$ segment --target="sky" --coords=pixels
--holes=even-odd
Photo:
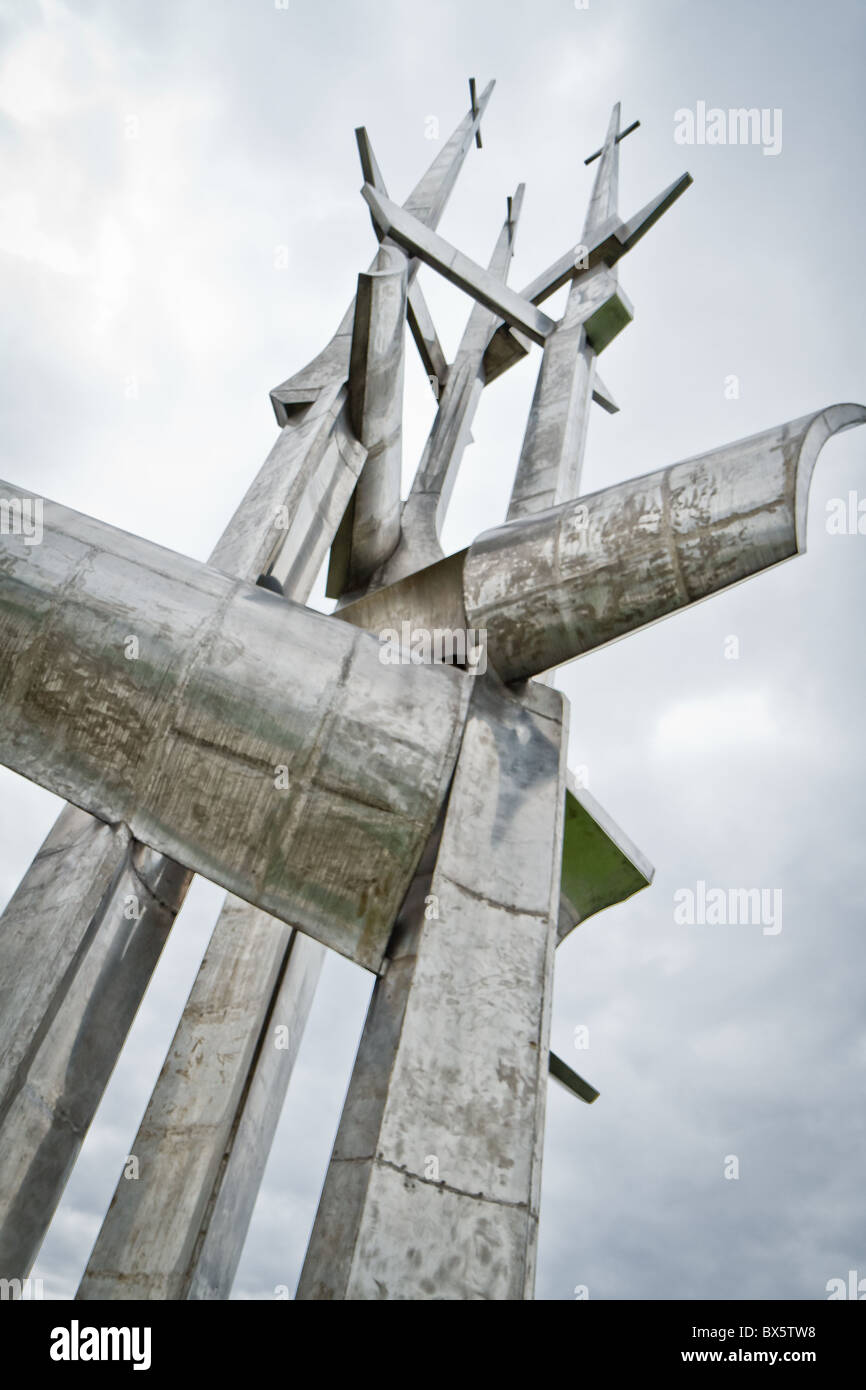
[[[375,248],[352,131],[366,124],[391,194],[402,201],[467,108],[467,77],[498,83],[439,232],[485,264],[515,185],[528,184],[511,281],[518,289],[578,240],[594,171],[582,159],[601,144],[613,102],[642,126],[621,145],[620,212],[628,217],[687,168],[695,184],[619,268],[636,319],[603,354],[599,369],[622,411],[591,417],[583,481],[586,492],[653,470],[836,402],[866,399],[866,339],[862,333],[864,184],[862,91],[866,14],[859,0],[588,0],[444,0],[417,6],[396,0],[0,0],[0,260],[3,476],[11,482],[204,561],[277,434],[267,391],[316,355],[336,327]],[[556,681],[571,701],[570,765],[657,869],[650,889],[583,924],[558,950],[551,1046],[602,1093],[591,1108],[554,1086],[548,1095],[537,1288],[538,1299],[825,1299],[828,1280],[866,1273],[863,1184],[866,1051],[864,628],[865,535],[828,532],[833,499],[866,498],[866,432],[853,430],[827,444],[812,482],[807,555],[562,669]],[[237,1274],[233,1298],[268,1299],[297,1282],[373,979],[330,952]],[[220,907],[222,890],[196,879],[149,989],[33,1271],[53,1299],[74,1294]],[[504,517],[540,356],[538,351],[485,391],[443,536],[449,553]],[[0,905],[6,902],[60,809],[55,797],[0,768]],[[679,923],[675,895],[698,886],[782,890],[781,929]],[[678,144],[678,113],[699,105],[776,111],[776,153],[755,144]],[[433,397],[410,345],[405,406],[405,489],[432,421]],[[426,269],[420,278],[448,356],[456,351],[470,301]],[[310,602],[328,612],[321,582]]]

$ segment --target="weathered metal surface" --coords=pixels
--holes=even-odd
[[[403,631],[426,630],[465,630],[467,626],[463,592],[463,571],[467,551],[461,551],[409,575],[393,584],[371,591],[336,611],[334,617],[378,635],[394,630],[402,636]]]
[[[467,153],[475,138],[495,86],[495,81],[490,81],[472,104],[469,111],[443,146],[425,174],[402,205],[407,213],[433,229],[437,226],[453,190]]]
[[[321,391],[303,414],[283,429],[233,519],[212,553],[210,564],[229,575],[253,578],[262,573],[273,573],[285,586],[295,590],[313,584],[366,461],[366,450],[352,431],[347,387],[339,383]]]
[[[419,286],[416,280],[409,288],[407,299],[407,320],[435,398],[438,400],[441,391],[447,380],[449,367],[430,312]]]
[[[464,566],[464,598],[468,626],[488,630],[488,656],[506,682],[526,678],[593,650],[797,554],[803,547],[809,479],[818,452],[830,434],[866,421],[866,407],[840,404],[669,467],[586,496],[578,501],[484,533],[469,549]]]
[[[560,942],[575,927],[594,914],[629,898],[652,883],[654,871],[649,862],[586,789],[578,787],[572,775],[567,774],[563,834],[562,873],[558,936]]]
[[[819,450],[831,433],[864,422],[866,407],[840,404],[700,456],[483,533],[470,547],[340,610],[340,619],[373,630],[399,627],[401,616],[429,629],[462,626],[487,633],[487,655],[507,683],[538,675],[793,556],[802,549],[809,478]],[[462,583],[462,608],[456,589]]]
[[[0,735],[0,759],[16,770],[111,823],[125,822],[138,839],[373,970],[378,969],[397,909],[450,779],[471,678],[455,670],[383,664],[375,638],[48,502],[43,544],[27,548],[17,536],[4,536],[0,562],[0,690],[9,718]],[[127,660],[124,640],[131,632],[139,638],[139,660]],[[289,789],[274,788],[282,767]]]
[[[121,825],[110,828],[71,807],[66,810],[0,921],[0,963],[19,1000],[32,999],[25,1022],[16,1012],[5,1017],[20,1050],[3,1048],[6,1056],[21,1056],[0,1090],[0,1172],[5,1195],[0,1238],[0,1275],[11,1278],[25,1277],[36,1254],[156,962],[168,930],[185,897],[192,875],[185,869],[140,847],[130,847],[128,831]],[[299,430],[289,427],[280,437],[265,470],[265,483],[275,489],[262,505],[263,488],[250,490],[251,517],[243,503],[235,518],[236,540],[230,527],[214,555],[226,568],[237,563],[253,579],[278,543],[290,557],[292,540],[301,537],[292,562],[274,568],[306,598],[365,456],[359,445],[347,437],[332,401]],[[91,1010],[88,991],[76,982],[102,979],[100,962],[112,959],[116,941],[135,938],[135,949],[125,952],[111,982],[112,1006],[99,1017]],[[159,895],[153,899],[136,878],[136,865],[147,862]],[[336,469],[337,487],[308,467],[323,455]],[[50,1025],[50,1052],[40,1052],[34,1042]],[[274,494],[287,500],[283,515],[269,513]],[[77,838],[69,841],[68,825],[91,846],[83,856]],[[133,932],[128,915],[133,900],[141,913]],[[41,1013],[44,999],[51,999],[51,1016]],[[261,922],[249,927],[263,932]]]
[[[544,511],[578,493],[595,372],[595,352],[586,339],[582,301],[570,296],[566,313],[548,344],[537,381],[506,519],[510,522]]]
[[[428,307],[417,280],[412,280],[407,290],[407,320],[423,365],[430,381],[434,396],[438,400],[440,391],[447,377],[448,365]],[[355,133],[365,182],[369,183],[383,193],[387,194],[383,176],[376,160],[368,134],[364,127],[358,127]],[[371,221],[378,236],[379,231],[371,213]]]
[[[558,692],[534,684],[518,699],[484,676],[478,678],[434,867],[424,864],[397,925],[388,972],[376,984],[297,1295],[298,1299],[521,1299],[532,1296],[549,1042],[550,993],[558,911],[567,711]],[[432,903],[438,916],[424,918]]]
[[[365,458],[347,427],[346,397],[341,387],[348,370],[352,307],[331,346],[282,393],[274,392],[274,405],[284,431],[213,557],[230,573],[234,565],[246,566],[245,577],[252,579],[265,570],[283,583],[287,596],[304,602],[343,512]],[[230,1143],[219,1166],[197,1235],[186,1229],[183,1238],[196,1252],[186,1271],[189,1298],[227,1296],[289,1076],[295,1046],[312,993],[312,979],[321,964],[323,947],[309,938],[295,936],[276,921],[229,896],[208,949],[209,969],[196,980],[197,1007],[207,1007],[212,1045],[221,1056],[241,1056],[231,1049],[233,956],[242,932],[252,953],[267,957],[276,931],[286,942],[279,996],[281,1012],[291,1030],[292,1049],[277,1056],[258,1038],[230,1125]],[[417,215],[439,217],[470,142],[476,116],[469,115],[446,144],[412,196]],[[169,1152],[151,1156],[140,1182],[151,1184],[151,1201],[163,1206],[153,1212],[158,1229],[175,1220],[164,1199],[174,1188],[163,1168],[172,1162]],[[444,381],[444,358],[419,287],[409,285],[409,323],[423,333],[433,368]],[[121,1241],[115,1231],[106,1231],[115,1253],[119,1288],[136,1260],[141,1274],[141,1250]],[[189,1073],[197,1071],[194,1031],[185,1012],[172,1047],[177,1064],[187,1043]],[[250,1018],[261,1018],[271,1004],[269,981],[260,976],[250,983]],[[224,1136],[213,1129],[188,1133],[187,1143],[220,1145]],[[358,131],[359,149],[375,180],[375,163],[364,131]],[[171,1086],[170,1071],[158,1083],[149,1108],[161,1111],[164,1088]],[[121,1219],[112,1209],[105,1227]],[[151,1251],[157,1267],[161,1262],[158,1247]],[[187,1173],[187,1181],[195,1185],[195,1173]],[[481,99],[486,106],[493,84]],[[187,1215],[198,1209],[187,1203]]]
[[[60,1004],[63,982],[87,945],[90,926],[113,883],[119,863],[125,858],[131,838],[125,826],[109,826],[75,808],[67,805],[61,813],[3,914],[3,929],[0,933],[0,1124],[28,1059],[36,1051]],[[32,971],[33,949],[38,940],[43,970]],[[46,895],[55,883],[58,891],[47,901]],[[56,873],[58,861],[62,864],[62,875]],[[84,886],[84,893],[77,892],[79,883]],[[37,918],[41,930],[34,932]]]
[[[221,1174],[219,1188],[213,1198],[206,1229],[198,1249],[195,1270],[187,1296],[192,1299],[228,1299],[272,1143],[324,961],[325,949],[311,938],[295,930],[291,936],[275,1000],[264,1025],[254,1068],[247,1075],[243,1111],[236,1115],[232,1145]],[[265,929],[273,927],[273,919],[266,919]]]
[[[3,1209],[0,1276],[25,1278],[54,1212],[83,1137],[94,1114],[173,919],[182,904],[192,876],[188,871],[142,847],[130,848],[125,826],[108,827],[71,807],[66,810],[0,921],[0,960],[5,978],[15,981],[16,999],[34,999],[26,1023],[15,1013],[8,1018],[24,1060],[7,1075],[0,1096],[0,1149],[10,1201]],[[277,545],[283,547],[272,567],[295,597],[306,599],[364,459],[364,450],[347,434],[342,417],[344,397],[335,396],[283,431],[264,469],[262,486],[251,490],[214,553],[214,562],[228,569],[234,562],[253,580]],[[118,939],[130,938],[129,903],[137,900],[142,916],[135,929],[137,949],[125,954],[112,982],[112,1007],[101,1020],[90,1010],[87,991],[76,987],[76,975],[91,981]],[[42,1034],[51,1020],[51,1067],[48,1078],[33,1038]],[[17,1118],[26,1094],[41,1099],[38,1120],[25,1124]],[[135,865],[146,862],[159,896],[153,901],[136,880]],[[48,1109],[52,1092],[68,1114],[74,1104],[75,1127]],[[265,918],[251,909],[250,931],[266,933]],[[82,856],[77,838],[69,838],[67,824],[92,847]],[[269,512],[276,495],[286,502],[279,514]],[[242,1144],[247,1131],[239,1120],[234,1139]],[[51,1019],[41,1014],[42,1000],[51,999]],[[17,1186],[23,1199],[11,1200]],[[255,1136],[249,1149],[259,1153]]]
[[[228,1298],[324,958],[323,945],[228,894],[134,1144],[141,1165],[134,1185],[122,1176],[99,1235],[99,1276],[91,1258],[77,1297],[152,1298],[168,1296],[195,1299]],[[310,565],[291,565],[291,544],[271,568],[285,577],[287,597],[305,600],[314,577]],[[203,1067],[202,1017],[207,1019],[207,1047],[221,1062],[213,1092]],[[165,1137],[165,1115],[171,1114],[171,1142],[154,1142],[154,1135]],[[284,1046],[277,1047],[273,1028],[285,1028]],[[244,969],[245,960],[260,962],[256,971]]]
[[[353,496],[351,546],[347,561],[346,588],[357,589],[392,555],[400,536],[404,346],[407,299],[407,259],[397,248],[381,247],[376,270],[359,276],[350,362],[349,388],[350,410],[354,433],[368,453]]]
[[[323,959],[318,944],[258,912],[260,931],[253,930],[246,904],[230,903],[220,918],[130,1154],[138,1161],[136,1177],[121,1176],[77,1295],[80,1300],[228,1298],[260,1178],[256,1156],[248,1144],[235,1142],[239,1114],[247,1125],[253,1124],[267,1154]],[[285,1026],[285,1040],[276,1032]]]
[[[163,945],[192,874],[136,844],[125,825],[107,826],[71,806],[65,808],[3,916],[0,938],[0,1272],[4,1278],[23,1278],[29,1272]]]
[[[400,544],[375,580],[376,585],[389,584],[443,557],[440,534],[465,448],[471,440],[472,423],[485,384],[482,365],[495,315],[481,305],[475,303],[441,394],[438,410],[421,458],[409,496],[402,509]],[[509,201],[509,213],[501,229],[488,266],[488,273],[504,282],[513,254],[525,187],[521,183]]]
[[[447,204],[495,84],[491,81],[477,100],[477,111],[470,110],[444,145],[403,205],[404,210],[419,222],[431,228],[436,228]],[[277,421],[283,426],[298,412],[302,412],[324,392],[337,389],[348,380],[351,343],[355,310],[354,301],[347,310],[333,338],[312,362],[270,392]],[[384,188],[367,139],[358,142],[366,180]],[[410,295],[419,263],[413,260],[409,266],[409,291]]]
[[[614,211],[605,215],[602,205],[596,204],[598,211],[595,220],[586,226],[580,245],[570,248],[521,291],[521,297],[536,304],[542,303],[565,284],[590,273],[601,263],[612,269],[621,257],[631,250],[693,183],[691,174],[683,173],[627,222],[622,222]],[[485,357],[485,369],[488,382],[512,366],[526,355],[528,344],[522,336],[506,324],[497,325]],[[598,403],[604,404],[604,392]],[[600,168],[596,183],[603,172]]]
[[[605,385],[596,369],[594,376],[592,399],[604,409],[606,413],[613,414],[618,413],[620,408],[610,390]]]
[[[538,513],[578,495],[591,403],[594,398],[595,357],[632,318],[631,307],[618,285],[616,273],[602,262],[586,275],[572,279],[564,315],[546,342],[520,455],[507,517],[510,521]],[[583,232],[584,247],[596,239],[600,225],[615,216],[618,172],[618,136],[620,112],[619,103],[613,109]]]
[[[451,245],[436,233],[385,197],[369,184],[365,184],[362,193],[373,213],[382,233],[472,296],[477,301],[541,345],[553,330],[554,321]]]
[[[586,1103],[591,1104],[598,1098],[599,1092],[552,1051],[549,1055],[549,1071],[551,1078],[559,1083],[565,1089]]]
[[[24,971],[22,994],[40,1014],[14,1043],[7,1067],[8,1113],[27,1098],[26,1145],[10,1157],[18,1229],[35,1249],[21,1205],[39,1206],[79,1139],[57,1138],[69,1116],[83,1134],[114,1052],[190,875],[157,852],[164,847],[308,931],[375,969],[402,899],[389,973],[376,989],[302,1285],[302,1297],[524,1297],[531,1289],[543,1102],[550,963],[558,934],[648,883],[652,870],[587,794],[565,787],[559,696],[535,682],[517,698],[499,687],[496,672],[519,682],[792,554],[801,546],[808,473],[824,437],[866,417],[863,407],[841,407],[564,507],[576,495],[590,399],[616,409],[593,359],[631,315],[612,268],[690,183],[686,174],[626,224],[615,213],[619,108],[612,115],[581,246],[551,267],[520,297],[503,287],[512,215],[486,273],[432,233],[484,110],[472,83],[470,111],[401,211],[390,203],[365,132],[358,132],[367,195],[383,247],[326,351],[272,394],[283,434],[214,555],[214,568],[283,585],[291,598],[305,599],[328,545],[346,560],[339,590],[384,584],[338,614],[352,624],[484,629],[494,670],[486,677],[382,666],[375,640],[299,609],[124,536],[125,551],[102,545],[107,529],[78,518],[34,557],[12,543],[0,560],[0,633],[17,657],[5,680],[15,729],[0,744],[47,784],[118,820],[58,853],[81,873],[86,907],[62,929],[43,973]],[[323,949],[233,897],[222,914],[137,1140],[148,1177],[136,1188],[122,1178],[80,1296],[227,1297]],[[443,561],[437,532],[482,385],[528,350],[531,329],[546,349],[510,516],[523,518]],[[404,313],[437,391],[450,382],[397,542],[399,396]],[[414,278],[421,255],[480,301],[450,371]],[[164,915],[117,958],[122,875],[104,879],[126,854]],[[108,986],[119,984],[89,1093],[81,1069]],[[116,646],[123,626],[149,647],[143,666],[124,670]],[[536,305],[570,278],[569,307],[557,331]],[[448,807],[428,836],[448,782],[471,689],[475,698]],[[381,271],[396,254],[391,235],[414,257],[387,286]],[[587,1100],[597,1093],[552,1057],[551,1071]],[[267,771],[290,776],[265,799],[250,783]],[[269,1032],[288,1010],[288,1047],[275,1057]],[[102,775],[94,767],[97,736],[112,749]],[[442,1059],[425,1059],[422,1048],[441,1033]],[[141,850],[130,834],[145,833],[157,849]],[[453,1179],[427,1170],[443,1156]],[[429,1132],[440,1153],[418,1155]],[[10,951],[20,965],[26,931]],[[37,864],[19,902],[40,879]]]

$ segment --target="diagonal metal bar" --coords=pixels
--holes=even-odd
[[[400,545],[375,580],[376,587],[393,582],[441,558],[443,554],[439,538],[447,508],[465,448],[471,440],[472,423],[484,386],[483,359],[495,314],[477,302],[472,309],[419,464],[408,499],[402,508]],[[526,185],[520,184],[508,202],[508,213],[500,231],[488,267],[489,274],[504,283],[513,254]]]
[[[604,227],[589,243],[570,248],[523,289],[522,297],[540,305],[565,284],[591,271],[602,262],[612,268],[624,254],[630,251],[692,184],[692,175],[683,173],[626,223],[617,221]],[[489,381],[525,357],[529,345],[506,324],[499,324],[492,337],[484,362]]]
[[[556,1054],[551,1051],[549,1055],[549,1071],[551,1078],[558,1082],[565,1089],[586,1103],[591,1104],[598,1098],[599,1092],[569,1066]]]
[[[461,627],[486,632],[486,654],[505,682],[522,681],[603,646],[799,554],[804,548],[809,481],[822,446],[834,434],[866,422],[866,405],[838,404],[747,438],[482,534],[468,549],[342,609],[339,618],[372,631],[399,626],[402,618],[419,628]]]
[[[593,399],[596,356],[632,318],[631,306],[619,289],[615,272],[602,263],[582,279],[572,279],[564,315],[545,345],[506,518],[511,521],[543,511],[578,495],[591,405]],[[618,180],[618,142],[620,103],[613,108],[585,220],[583,236],[584,245],[596,239],[600,228],[615,217]]]
[[[817,455],[830,435],[866,422],[866,406],[840,404],[526,519],[500,527],[477,538],[466,557],[463,580],[467,626],[487,630],[489,655],[505,681],[519,680],[596,649],[800,553],[803,547],[809,482]]]
[[[404,208],[414,218],[431,228],[436,227],[445,209],[495,85],[491,81],[478,99],[478,112],[469,110],[406,200]],[[347,381],[354,310],[354,301],[349,307],[331,341],[313,361],[271,391],[271,399],[279,424],[284,425],[293,412],[307,408],[323,391],[335,391]],[[417,264],[410,264],[409,275],[410,289],[417,271]]]
[[[447,378],[448,365],[427,304],[417,280],[412,279],[408,289],[407,319],[418,351],[437,401]],[[387,189],[367,132],[363,126],[355,131],[364,179],[387,197]],[[378,236],[379,230],[371,212],[371,222]]]
[[[554,321],[498,281],[484,269],[366,183],[361,191],[371,209],[382,232],[478,301],[514,327],[525,333],[537,343],[543,344],[555,326]]]

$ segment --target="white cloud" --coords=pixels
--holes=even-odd
[[[714,755],[729,750],[758,749],[765,750],[780,739],[780,728],[769,695],[764,691],[738,690],[678,701],[659,717],[654,734],[653,753],[660,757],[710,752]]]

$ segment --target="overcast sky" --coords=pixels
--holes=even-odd
[[[314,356],[334,330],[374,249],[352,130],[366,124],[391,193],[401,201],[438,149],[467,108],[467,77],[497,78],[480,152],[472,149],[440,232],[486,264],[510,194],[521,179],[528,185],[511,282],[519,288],[578,239],[594,171],[582,159],[601,143],[614,100],[642,127],[621,146],[620,210],[627,217],[686,168],[696,184],[620,267],[636,320],[604,353],[600,371],[623,409],[592,417],[583,480],[589,492],[839,401],[866,400],[863,261],[863,0],[589,0],[427,0],[122,0],[0,0],[0,235],[2,475],[13,483],[205,560],[276,434],[267,391]],[[828,1279],[866,1272],[863,1200],[866,952],[864,944],[864,536],[827,534],[827,501],[866,489],[866,431],[852,431],[826,446],[811,491],[808,555],[565,669],[558,682],[572,700],[570,765],[587,767],[590,789],[658,870],[650,890],[583,925],[558,951],[552,1046],[602,1092],[591,1108],[553,1087],[549,1093],[537,1297],[568,1300],[584,1285],[592,1298],[824,1298]],[[369,995],[372,977],[330,953],[238,1273],[234,1297],[267,1298],[297,1280]],[[73,1295],[211,931],[222,893],[198,879],[177,923],[34,1270],[51,1298]],[[485,392],[444,537],[453,550],[503,518],[539,359],[539,351]],[[0,902],[5,903],[57,813],[57,799],[0,769]],[[678,925],[673,895],[702,881],[713,887],[782,889],[782,928]],[[698,105],[781,110],[781,147],[676,144],[675,113]],[[410,347],[406,403],[406,487],[432,420],[432,397]],[[426,270],[421,279],[447,351],[454,353],[470,304]],[[577,1027],[589,1028],[589,1050],[574,1049]]]

